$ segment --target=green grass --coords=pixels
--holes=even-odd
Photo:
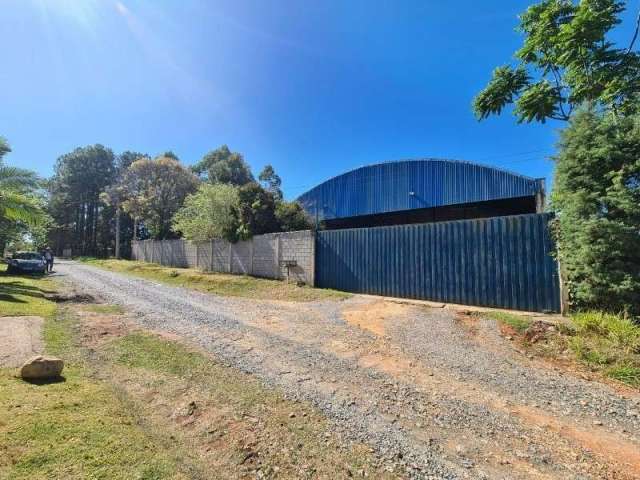
[[[293,283],[287,283],[283,281],[259,278],[243,275],[237,275],[203,272],[193,269],[179,269],[141,262],[111,259],[107,260],[84,258],[78,259],[85,263],[103,268],[144,278],[175,286],[183,287],[224,296],[234,296],[258,299],[264,299],[294,301],[310,301],[326,299],[342,299],[350,297],[348,293],[327,289],[319,289],[306,286],[299,287]]]
[[[119,315],[125,313],[124,308],[118,305],[96,304],[89,304],[84,307],[85,310],[95,313],[99,314],[112,315]]]
[[[207,371],[211,367],[216,368],[212,361],[199,354],[188,350],[178,343],[162,340],[150,334],[138,333],[132,333],[116,341],[111,348],[116,362],[134,368],[143,368],[159,372],[175,375],[186,375],[201,371]]]
[[[155,439],[151,438],[138,426],[129,406],[115,395],[109,387],[100,382],[88,380],[81,369],[72,366],[65,369],[65,381],[46,385],[33,385],[5,374],[0,375],[0,404],[4,405],[0,412],[0,446],[3,453],[0,457],[0,477],[17,480],[56,479],[132,479],[173,478],[176,473],[174,454]]]
[[[640,366],[636,363],[635,365],[625,364],[621,364],[614,367],[610,368],[606,371],[607,376],[636,387],[640,387]]]
[[[582,337],[604,338],[610,346],[626,354],[640,353],[640,326],[629,319],[621,316],[599,312],[586,312],[573,315],[572,319],[576,327],[577,334]]]
[[[484,312],[484,316],[494,319],[501,323],[509,326],[515,329],[518,333],[522,333],[531,325],[531,320],[527,317],[514,314],[506,312],[496,311],[490,311],[485,313]]]
[[[575,327],[574,335],[569,340],[568,345],[578,360],[595,370],[601,371],[605,375],[633,386],[640,387],[640,326],[629,319],[621,316],[599,312],[583,312],[572,315],[572,321]]]
[[[55,290],[53,282],[45,277],[39,276],[17,275],[10,275],[6,273],[6,265],[0,265],[0,316],[38,315],[46,318],[53,315],[56,309],[56,304],[53,302],[44,298],[44,293],[51,293]]]
[[[175,448],[173,442],[153,436],[142,426],[133,406],[107,383],[93,378],[88,373],[81,351],[75,343],[73,329],[77,319],[63,310],[56,313],[54,304],[51,308],[29,309],[29,313],[47,313],[43,334],[46,352],[64,358],[63,381],[45,384],[33,384],[22,381],[9,369],[0,369],[0,434],[0,477],[18,480],[63,479],[155,479],[188,478],[180,474],[179,463],[180,450]]]
[[[211,397],[221,403],[234,405],[240,410],[260,403],[269,396],[275,398],[275,394],[269,393],[250,377],[233,371],[219,364],[199,353],[191,351],[178,343],[161,339],[153,335],[142,333],[133,333],[119,339],[111,345],[110,353],[115,362],[133,369],[140,369],[180,377],[188,377],[209,385]]]

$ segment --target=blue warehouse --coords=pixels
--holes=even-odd
[[[331,178],[300,196],[298,200],[316,223],[316,284],[321,287],[363,293],[532,311],[560,311],[560,294],[558,272],[549,226],[552,216],[543,212],[545,192],[544,180],[532,178],[507,171],[469,162],[434,159],[388,162],[362,167]]]
[[[544,180],[531,178],[503,170],[468,162],[433,159],[388,162],[362,167],[337,176],[326,181],[300,196],[299,200],[311,217],[323,223],[326,229],[389,225],[464,219],[542,212],[544,200]]]

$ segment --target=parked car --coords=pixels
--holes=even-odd
[[[46,263],[42,254],[35,252],[17,252],[7,259],[8,266],[7,273],[11,274],[18,273],[37,273],[44,274],[46,271]]]

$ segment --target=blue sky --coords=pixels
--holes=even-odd
[[[518,16],[532,0],[386,1],[364,0],[297,1],[181,0],[2,0],[0,43],[3,47],[0,74],[0,134],[8,139],[13,150],[6,161],[50,176],[56,157],[79,146],[100,142],[118,152],[131,149],[154,155],[171,148],[186,163],[194,163],[208,151],[226,143],[232,150],[242,152],[256,173],[269,162],[283,178],[285,194],[292,198],[331,176],[362,165],[395,159],[437,157],[475,161],[510,169],[530,176],[551,178],[552,164],[548,159],[557,137],[558,123],[518,125],[510,114],[478,123],[471,113],[471,99],[486,83],[494,66],[508,62],[522,40],[514,30]],[[630,11],[614,38],[628,44],[635,12]]]

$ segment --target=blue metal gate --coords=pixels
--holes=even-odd
[[[550,213],[513,216],[423,224],[356,229],[319,231],[316,238],[316,286],[345,291],[455,303],[533,311],[560,311],[560,297],[557,264],[551,254],[553,246],[549,230]]]

